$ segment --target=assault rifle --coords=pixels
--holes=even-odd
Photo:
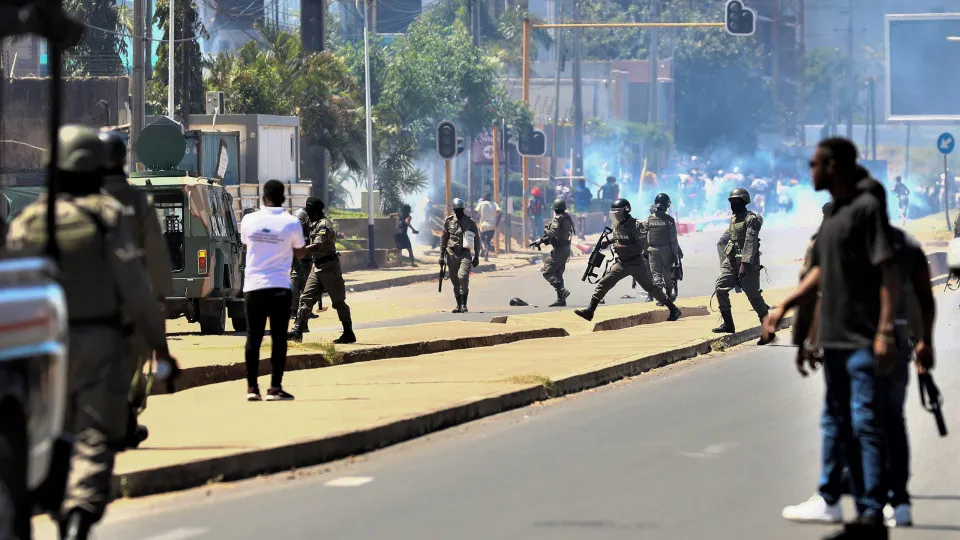
[[[672,293],[674,298],[678,297],[678,283],[683,280],[684,274],[682,263],[682,259],[677,258],[671,268],[673,279],[673,289]]]
[[[948,433],[943,414],[942,409],[943,398],[930,373],[918,373],[919,392],[922,406],[929,412],[934,415],[938,430],[941,437],[946,437]]]
[[[593,284],[601,277],[595,271],[604,263],[605,255],[602,250],[609,247],[609,236],[614,231],[610,228],[605,226],[597,242],[593,248],[588,259],[588,263],[581,280]],[[594,277],[594,282],[589,279]]]
[[[438,287],[438,292],[442,292],[442,287],[444,280],[445,273],[447,264],[446,259],[446,254],[442,252],[440,260],[440,267]]]

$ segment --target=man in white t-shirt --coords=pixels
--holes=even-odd
[[[478,224],[484,253],[483,253],[485,261],[489,259],[489,253],[492,248],[491,244],[502,215],[501,209],[496,203],[492,202],[490,193],[485,193],[474,209],[478,217]]]
[[[293,396],[282,389],[282,378],[285,366],[287,350],[287,334],[291,301],[290,270],[293,257],[302,258],[305,254],[305,240],[299,220],[281,207],[285,200],[284,185],[276,180],[270,180],[263,187],[263,207],[243,217],[240,227],[242,241],[246,248],[246,262],[244,287],[246,316],[248,325],[245,356],[248,389],[247,394],[248,401],[258,401],[262,400],[258,384],[260,348],[265,332],[266,321],[269,317],[272,343],[271,354],[271,383],[266,400],[271,401],[292,400]]]

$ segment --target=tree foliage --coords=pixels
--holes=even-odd
[[[64,55],[64,71],[66,75],[84,76],[108,76],[124,75],[125,69],[121,56],[127,52],[125,27],[122,23],[120,12],[110,0],[66,0],[63,6],[66,11],[77,20],[85,23],[86,27],[81,41]]]
[[[190,114],[204,113],[205,109],[203,70],[205,63],[198,39],[187,39],[181,40],[174,36],[175,68],[175,89],[174,102],[177,112],[187,109]],[[171,114],[167,110],[167,91],[169,80],[168,64],[169,50],[169,0],[155,0],[154,21],[161,29],[162,40],[157,47],[157,59],[154,66],[153,78],[149,80],[145,91],[148,114],[158,115]],[[193,3],[179,1],[174,3],[177,13],[176,23],[177,35],[181,34],[181,29],[189,28],[188,36],[200,37],[206,32]],[[182,66],[184,54],[188,55],[190,68],[189,77],[189,107],[184,107],[182,86],[184,86]]]

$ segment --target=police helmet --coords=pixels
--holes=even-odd
[[[746,204],[750,204],[750,197],[749,193],[746,189],[742,188],[734,188],[730,193],[728,200],[732,201],[736,199],[740,199]]]
[[[106,162],[105,146],[99,137],[98,131],[92,128],[77,124],[71,124],[60,127],[58,134],[59,154],[56,166],[62,171],[73,173],[93,173],[103,168]]]
[[[306,199],[305,208],[308,212],[313,211],[321,211],[325,208],[325,204],[320,198],[311,196]]]
[[[671,202],[669,195],[665,193],[659,193],[655,198],[655,205],[669,207]]]
[[[127,157],[127,145],[125,140],[115,131],[102,130],[99,134],[99,138],[105,146],[106,158],[105,169],[109,170],[114,169],[122,169],[126,163]]]
[[[628,200],[620,198],[613,202],[610,207],[611,211],[614,211],[624,209],[628,214],[632,209]]]
[[[557,199],[553,204],[553,210],[556,212],[565,212],[567,208],[566,203],[563,199]]]
[[[454,198],[452,202],[452,208],[455,210],[463,210],[465,207],[465,203],[462,199],[458,198]]]

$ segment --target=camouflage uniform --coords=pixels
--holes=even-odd
[[[74,435],[74,446],[62,514],[67,517],[78,510],[87,516],[88,526],[102,517],[110,497],[110,489],[116,451],[123,446],[128,419],[129,365],[129,331],[123,322],[130,321],[149,350],[166,350],[164,322],[149,283],[141,253],[134,245],[122,215],[122,204],[106,194],[93,194],[74,198],[65,197],[57,202],[58,239],[61,250],[59,281],[66,294],[69,319],[69,373],[68,378],[69,408],[65,424],[67,431]],[[10,225],[7,240],[11,250],[41,250],[45,241],[46,196],[26,208]]]
[[[565,289],[564,276],[565,266],[571,255],[571,239],[575,232],[573,221],[569,214],[563,212],[555,215],[553,220],[544,227],[544,234],[540,241],[553,247],[544,260],[541,272],[548,283],[557,290],[557,305],[565,305],[565,299],[571,294]]]
[[[654,286],[664,290],[673,300],[674,280],[672,270],[674,264],[682,254],[678,244],[676,223],[673,217],[665,212],[658,209],[647,218],[646,223],[649,262]]]
[[[754,212],[747,210],[739,214],[733,214],[728,229],[718,244],[718,252],[722,255],[721,271],[716,283],[716,294],[721,314],[729,314],[731,309],[729,294],[738,285],[743,291],[761,320],[766,316],[769,307],[764,300],[760,288],[760,247],[759,233],[762,226],[762,218]],[[741,277],[738,270],[743,263],[745,272]],[[732,315],[724,315],[730,317],[729,323],[732,327]]]
[[[441,240],[441,253],[445,254],[450,279],[458,305],[456,312],[466,311],[472,261],[478,257],[481,249],[481,243],[479,230],[473,219],[464,214],[459,220],[455,215],[448,216],[445,220]],[[464,237],[466,232],[472,232],[474,237],[472,247],[463,246]]]
[[[293,258],[290,280],[292,301],[291,312],[291,317],[295,317],[299,307],[300,298],[303,291],[312,266],[312,260],[309,256],[302,259]],[[305,240],[310,238],[310,221],[305,208],[300,208],[294,214],[300,222]],[[317,297],[317,302],[322,305],[322,299]],[[304,331],[306,331],[306,321],[304,324]]]
[[[336,234],[334,224],[329,218],[323,216],[310,224],[309,228],[307,256],[312,257],[312,268],[300,297],[299,307],[294,326],[290,333],[291,339],[300,340],[304,329],[315,304],[319,301],[323,293],[328,294],[333,307],[337,312],[344,329],[343,335],[333,342],[338,343],[351,343],[355,342],[352,326],[351,311],[345,301],[346,289],[336,245]],[[309,248],[312,244],[317,247]]]

